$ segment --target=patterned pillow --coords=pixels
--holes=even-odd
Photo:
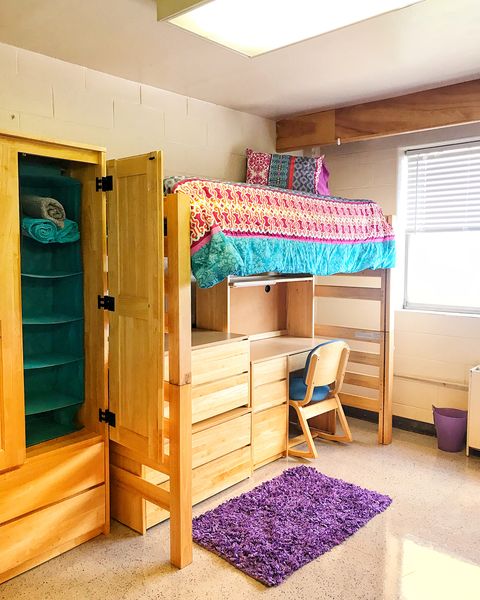
[[[184,175],[174,175],[176,176],[171,176],[164,178],[163,182],[164,188],[164,193],[166,194],[170,194],[177,183],[188,178],[188,176]]]
[[[312,194],[329,195],[328,183],[329,173],[324,162],[324,157],[300,157],[288,155],[261,153],[247,148],[246,152],[247,160],[247,168],[246,183],[257,184],[293,190]]]

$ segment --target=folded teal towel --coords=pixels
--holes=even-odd
[[[59,229],[52,221],[48,220],[23,216],[21,226],[22,234],[32,238],[41,243],[66,243],[78,241],[80,237],[78,226],[76,222],[65,218],[63,229]]]
[[[30,237],[41,243],[45,244],[55,242],[57,233],[57,226],[51,220],[34,218],[23,216],[21,226],[23,236],[24,235]]]
[[[59,243],[66,243],[78,241],[80,239],[80,235],[77,223],[74,221],[65,218],[63,229],[58,229],[56,232],[56,237],[55,241]]]

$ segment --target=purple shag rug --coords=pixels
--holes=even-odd
[[[278,585],[296,570],[340,544],[378,514],[384,511],[393,502],[390,497],[322,474],[312,467],[300,466],[287,470],[277,477],[264,483],[250,491],[230,500],[194,519],[193,524],[193,538],[196,543],[217,554],[247,574],[268,586]]]

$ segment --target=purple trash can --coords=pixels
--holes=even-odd
[[[448,452],[460,452],[464,447],[466,437],[467,423],[467,411],[450,408],[438,408],[432,405],[435,428],[437,435],[438,449]]]

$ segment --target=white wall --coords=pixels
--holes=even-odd
[[[97,145],[106,147],[108,159],[160,149],[164,150],[165,174],[183,174],[239,180],[244,179],[245,163],[244,153],[247,146],[264,151],[273,151],[275,146],[275,125],[273,121],[112,76],[0,43],[0,129],[18,131],[29,134]]]
[[[480,363],[480,317],[416,312],[401,309],[403,285],[402,261],[400,256],[400,267],[395,269],[396,289],[394,293],[395,312],[394,393],[394,414],[426,422],[432,422],[432,405],[466,408],[467,402],[468,368]],[[379,202],[386,214],[398,214],[402,212],[402,196],[399,184],[400,176],[399,164],[403,148],[427,145],[465,139],[480,139],[480,124],[476,124],[382,139],[322,148],[331,173],[331,190],[333,194],[353,198],[368,198]],[[448,384],[444,385],[420,380],[435,380]],[[357,321],[353,326],[358,326],[358,316],[352,315]],[[400,223],[398,238],[402,240]],[[363,317],[367,316],[367,310],[363,308]]]

